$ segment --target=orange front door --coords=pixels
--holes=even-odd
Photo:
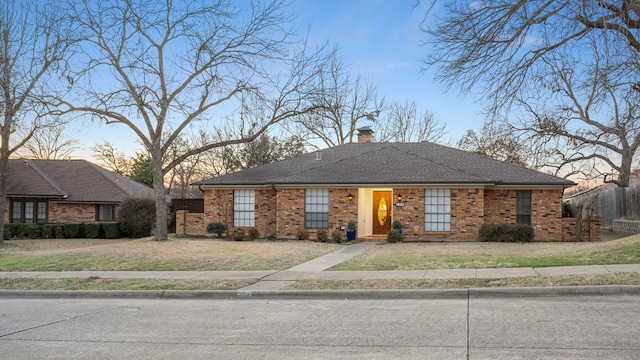
[[[372,234],[387,234],[391,228],[391,213],[392,205],[391,201],[392,193],[387,191],[373,191],[373,219]]]

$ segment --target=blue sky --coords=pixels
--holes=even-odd
[[[453,145],[467,129],[480,129],[484,118],[478,114],[481,108],[473,95],[462,96],[454,88],[446,93],[441,85],[433,81],[433,74],[421,72],[421,60],[429,50],[421,44],[423,35],[418,27],[428,1],[421,1],[420,8],[414,9],[415,0],[291,0],[291,10],[297,14],[302,31],[310,26],[310,43],[329,42],[338,46],[340,55],[353,71],[370,77],[377,86],[379,95],[386,98],[387,103],[394,100],[416,102],[420,111],[428,110],[434,113],[439,121],[445,123],[448,131],[445,140]],[[132,156],[141,149],[132,131],[125,127],[93,123],[89,129],[87,124],[74,126],[68,137],[83,139],[75,155],[91,159],[91,146],[108,141],[121,150]],[[87,131],[92,135],[87,138]]]

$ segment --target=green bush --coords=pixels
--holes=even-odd
[[[85,236],[88,238],[99,238],[105,234],[102,231],[102,227],[100,223],[85,223],[83,224],[84,232]]]
[[[248,235],[249,239],[254,241],[260,238],[260,232],[255,228],[251,228],[250,230],[249,228]]]
[[[239,228],[235,228],[232,233],[232,238],[236,241],[241,241],[244,239],[245,233],[243,229]]]
[[[43,224],[41,227],[41,237],[44,239],[48,239],[55,238],[55,224]]]
[[[342,243],[344,239],[344,236],[342,232],[337,230],[334,230],[331,234],[331,241],[335,243]]]
[[[401,229],[403,228],[403,224],[398,220],[394,220],[392,223],[392,228],[395,229]]]
[[[128,236],[134,238],[138,238],[150,236],[155,222],[155,200],[152,198],[133,197],[123,200],[119,207],[118,218],[120,220],[121,230]],[[105,230],[105,236],[107,236],[107,229],[103,226]]]
[[[222,234],[227,232],[227,226],[224,224],[219,222],[215,222],[213,223],[209,223],[206,229],[208,234],[209,233],[215,234],[219,237],[222,237]]]
[[[317,240],[324,243],[328,241],[329,237],[327,231],[323,230],[318,230],[317,233]]]
[[[9,227],[6,225],[10,225],[6,223],[3,232],[3,239],[6,240],[10,240],[11,238],[11,231]]]
[[[106,222],[101,224],[101,226],[104,232],[104,237],[108,239],[116,239],[122,237],[122,234],[121,230],[122,224],[117,222]]]
[[[38,239],[42,238],[42,230],[43,224],[35,224],[31,226],[30,225],[29,230],[28,237],[31,239]]]
[[[10,223],[5,225],[5,233],[4,235],[6,239],[11,239],[16,238],[20,239],[27,238],[29,235],[31,225],[23,223]]]
[[[77,238],[82,237],[81,232],[81,224],[77,223],[66,223],[62,225],[63,227],[64,234],[66,238]]]
[[[54,238],[62,239],[65,238],[64,234],[64,230],[62,225],[60,224],[55,224],[53,230],[54,228]]]
[[[534,230],[530,225],[522,224],[485,224],[480,227],[479,234],[479,240],[483,242],[532,242],[534,238]]]
[[[403,242],[404,238],[402,234],[393,230],[392,230],[387,233],[387,242],[392,243]]]

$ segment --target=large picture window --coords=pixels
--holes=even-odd
[[[305,196],[305,228],[310,229],[328,229],[328,218],[329,198],[328,189],[306,189]]]
[[[450,189],[445,189],[439,188],[437,189],[425,189],[425,231],[432,232],[449,232],[451,228],[451,193]]]
[[[47,222],[47,202],[41,200],[21,199],[19,200],[15,199],[11,201],[11,214],[10,223],[43,223]]]
[[[531,225],[531,190],[516,190],[516,221],[518,224],[522,224]]]
[[[234,190],[234,227],[255,227],[255,190]]]

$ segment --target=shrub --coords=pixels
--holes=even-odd
[[[341,231],[335,230],[331,233],[331,241],[335,243],[342,243],[344,239],[344,237]]]
[[[85,236],[88,238],[99,238],[101,235],[101,232],[102,228],[100,223],[85,223],[83,224]],[[102,236],[104,236],[103,232]]]
[[[78,223],[67,223],[62,225],[63,227],[64,234],[66,238],[76,238],[81,237],[81,225]]]
[[[121,233],[122,224],[117,222],[105,222],[107,223],[102,223],[101,226],[104,232],[104,237],[108,239],[114,239],[122,237],[122,231]]]
[[[54,237],[60,239],[61,239],[65,238],[64,234],[64,230],[62,225],[60,224],[55,224],[53,230],[54,228]]]
[[[5,224],[5,226],[3,232],[3,239],[6,240],[10,240],[11,238],[11,232],[9,227],[7,225],[9,224]]]
[[[31,225],[29,228],[29,230],[28,237],[31,239],[37,239],[42,238],[42,230],[43,224],[39,224],[35,225]]]
[[[318,230],[317,233],[317,240],[324,243],[328,241],[329,237],[327,231],[323,230]]]
[[[118,217],[120,220],[121,229],[128,237],[137,238],[150,236],[155,222],[155,200],[152,198],[132,197],[124,200],[119,207]],[[105,236],[107,231],[105,227]]]
[[[347,227],[348,230],[356,230],[356,222],[352,220],[348,222]]]
[[[227,232],[227,225],[219,222],[215,222],[213,223],[209,223],[206,229],[208,234],[209,233],[215,234],[219,237],[222,237],[222,234]]]
[[[402,223],[398,220],[394,220],[392,223],[392,228],[395,229],[402,229],[403,227]]]
[[[245,234],[243,229],[237,228],[233,230],[232,234],[232,238],[236,241],[242,241],[244,238]]]
[[[479,234],[479,240],[483,242],[532,242],[534,238],[534,230],[530,225],[522,224],[485,224],[480,227]]]
[[[45,239],[55,238],[56,233],[54,228],[58,225],[52,224],[43,224],[41,228],[41,236],[44,240]]]
[[[404,238],[403,235],[398,232],[392,230],[387,233],[387,242],[392,243],[403,242]]]
[[[304,229],[299,229],[296,234],[296,238],[299,240],[307,240],[309,239],[309,235],[307,231]]]
[[[255,228],[251,228],[250,230],[249,228],[248,235],[249,239],[254,241],[259,239],[260,237],[260,232]]]

